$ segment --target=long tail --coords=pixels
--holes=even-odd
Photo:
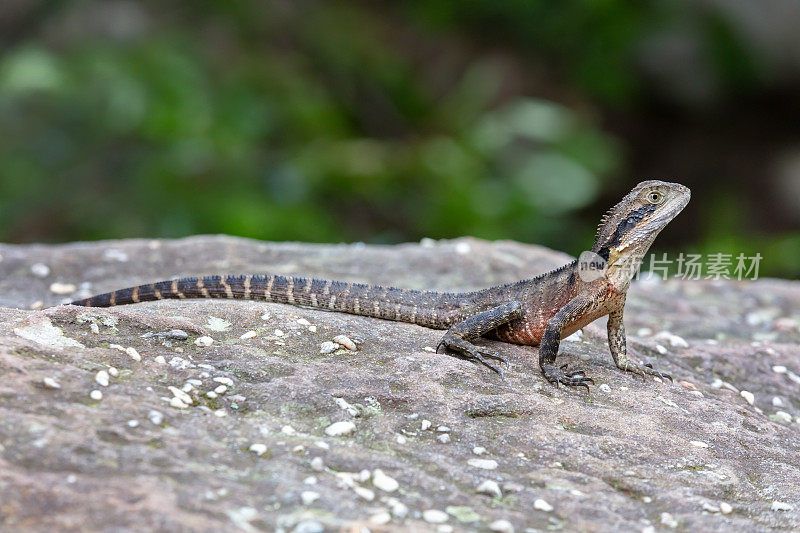
[[[216,298],[258,300],[308,307],[412,323],[438,329],[449,328],[457,317],[459,310],[471,304],[470,294],[459,294],[413,290],[336,281],[274,275],[243,275],[239,276],[214,276],[183,278],[131,287],[71,302],[70,305],[93,307],[107,307],[165,299]]]

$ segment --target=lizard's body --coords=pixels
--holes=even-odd
[[[501,355],[471,342],[480,336],[523,345],[540,346],[539,361],[543,373],[550,383],[583,386],[592,381],[580,371],[567,372],[554,366],[560,340],[602,316],[609,315],[609,345],[617,367],[640,374],[664,375],[651,369],[627,362],[622,313],[631,276],[657,234],[689,201],[689,190],[678,184],[651,181],[641,183],[603,218],[592,251],[608,262],[602,274],[587,277],[578,260],[534,278],[466,293],[423,291],[306,278],[266,275],[212,276],[165,281],[128,288],[72,302],[76,305],[104,307],[170,298],[220,298],[258,300],[309,307],[416,324],[431,328],[448,330],[440,344],[456,355],[480,363],[500,373],[486,358],[506,361]],[[659,203],[650,202],[657,194]]]

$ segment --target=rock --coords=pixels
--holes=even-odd
[[[59,383],[54,379],[50,377],[44,377],[43,379],[43,383],[45,387],[52,389],[60,389],[61,387]]]
[[[268,449],[268,448],[265,444],[261,443],[254,443],[249,446],[249,451],[259,456],[262,456]]]
[[[776,500],[772,502],[771,507],[771,511],[790,511],[794,509],[794,506],[790,504]]]
[[[509,521],[504,519],[500,519],[493,522],[489,525],[489,530],[500,533],[514,533],[515,530],[513,526]]]
[[[471,466],[477,468],[489,470],[493,470],[497,468],[498,464],[495,460],[487,459],[470,459],[466,462]]]
[[[449,519],[448,515],[444,511],[433,509],[430,509],[423,511],[422,516],[423,520],[429,523],[436,524],[440,524],[445,522]]]
[[[325,429],[325,433],[329,436],[333,437],[347,435],[353,432],[356,428],[355,423],[348,421],[341,421],[332,424]]]
[[[304,503],[302,504],[307,506],[312,504],[319,499],[320,495],[319,493],[312,491],[303,491],[301,494],[301,501]]]
[[[230,300],[165,300],[99,310],[104,320],[78,320],[88,309],[57,305],[66,298],[48,291],[51,281],[63,281],[100,292],[175,276],[230,271],[330,277],[420,289],[469,290],[522,279],[565,263],[566,256],[533,246],[467,239],[471,251],[453,262],[455,244],[380,246],[274,244],[222,237],[199,237],[169,241],[138,240],[57,245],[0,246],[0,356],[1,530],[66,531],[80,529],[148,531],[236,530],[335,531],[355,525],[372,530],[485,530],[502,519],[518,530],[586,529],[597,516],[603,530],[786,531],[796,528],[800,481],[800,424],[794,399],[800,397],[800,331],[773,329],[777,318],[798,318],[800,282],[766,279],[744,283],[669,280],[657,285],[632,283],[625,318],[630,332],[668,330],[690,346],[644,335],[629,341],[631,357],[673,375],[676,385],[632,378],[613,367],[605,340],[585,329],[580,342],[564,342],[556,363],[582,367],[598,384],[588,391],[552,387],[540,376],[533,348],[486,340],[485,345],[509,358],[504,382],[482,367],[424,348],[437,346],[443,332],[414,325],[256,301]],[[343,355],[319,355],[319,343],[340,333],[365,339],[361,350]],[[356,431],[345,437],[327,436],[324,428],[342,419],[358,420]],[[375,485],[376,469],[397,477],[400,487],[390,493]],[[486,478],[498,482],[505,499],[473,492]],[[188,395],[194,403],[178,410],[160,398],[175,397],[168,385]],[[351,483],[374,494],[368,503],[336,474],[354,472]],[[767,413],[760,413],[739,396],[741,390],[754,392]],[[771,309],[758,325],[750,325],[744,317],[760,308]],[[441,510],[445,522],[423,522],[424,509]],[[491,471],[468,464],[470,458],[502,462]],[[223,332],[206,328],[210,315],[232,325]],[[128,262],[102,260],[109,247],[126,254]],[[342,397],[363,414],[356,419],[333,400]],[[37,278],[29,268],[38,262],[49,266],[49,277]],[[107,389],[92,380],[101,368],[110,374]],[[559,507],[547,513],[534,508],[539,498]],[[758,332],[774,333],[776,341],[751,342]],[[195,338],[214,336],[211,347],[195,346]],[[302,501],[305,490],[321,494],[308,506]],[[248,449],[253,443],[267,446],[262,457]],[[106,393],[100,401],[88,397],[94,387]],[[679,523],[658,522],[665,510]],[[436,439],[447,434],[458,436],[445,446]],[[251,341],[239,339],[247,330],[259,333]],[[54,380],[62,389],[45,386],[45,377]],[[226,394],[205,396],[221,385]],[[380,410],[373,410],[368,398],[378,399]],[[704,500],[718,512],[703,511]],[[39,299],[44,309],[28,309]],[[453,430],[431,432],[444,424]],[[422,432],[422,419],[433,423]]]
[[[553,506],[546,501],[542,499],[536,499],[533,504],[533,508],[545,512],[550,512],[553,510]]]
[[[396,491],[399,487],[399,483],[394,479],[388,476],[380,469],[376,469],[372,475],[372,481],[374,486],[379,489],[385,492],[392,492]]]
[[[744,390],[743,389],[740,393],[741,396],[746,400],[748,404],[753,405],[754,405],[754,401],[755,399],[754,394],[748,391]]]
[[[502,492],[497,482],[490,480],[484,480],[476,489],[477,493],[499,498],[502,497]]]
[[[99,401],[103,398],[103,393],[99,390],[92,390],[89,395],[92,400]]]
[[[202,336],[197,338],[194,342],[194,344],[200,347],[207,347],[212,345],[214,341],[214,339],[208,336]]]

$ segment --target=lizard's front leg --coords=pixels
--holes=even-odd
[[[576,320],[589,310],[592,302],[587,298],[579,296],[570,301],[555,314],[547,323],[540,345],[539,362],[542,373],[548,381],[556,386],[560,383],[569,386],[582,386],[588,388],[588,383],[595,383],[581,370],[566,371],[566,364],[558,368],[555,364],[563,329],[566,325]]]
[[[671,376],[660,372],[650,367],[636,364],[628,361],[627,357],[626,340],[626,335],[623,320],[623,308],[609,313],[607,327],[609,348],[613,359],[617,367],[624,371],[631,372],[635,374],[641,375],[643,379],[648,375],[656,376],[662,379],[666,378],[672,382]]]
[[[521,316],[521,303],[513,301],[485,311],[477,313],[454,325],[446,333],[437,347],[437,353],[442,346],[451,351],[451,354],[483,365],[503,376],[503,371],[487,361],[487,357],[508,364],[506,359],[494,351],[475,345],[471,341],[500,326]]]

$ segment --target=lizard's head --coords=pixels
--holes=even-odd
[[[691,193],[688,188],[680,184],[651,180],[640,183],[602,218],[592,251],[603,257],[607,262],[609,267],[625,262],[635,261],[634,269],[638,266],[638,262],[644,255],[662,229],[683,210],[690,200]]]

